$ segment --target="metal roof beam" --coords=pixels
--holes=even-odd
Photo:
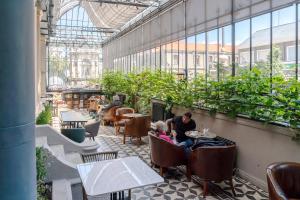
[[[148,4],[135,1],[127,0],[86,0],[84,1],[92,2],[96,2],[102,4],[107,4],[124,5],[128,6],[141,7],[149,7],[150,5]]]

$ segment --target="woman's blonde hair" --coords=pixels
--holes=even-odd
[[[161,121],[158,121],[154,123],[155,126],[157,130],[167,131],[165,130],[167,130],[167,126],[165,122]]]

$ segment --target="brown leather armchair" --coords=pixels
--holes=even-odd
[[[148,134],[149,129],[150,131],[150,127],[151,121],[150,116],[142,116],[140,117],[134,117],[127,121],[125,121],[125,125],[123,139],[123,144],[125,144],[125,142],[126,136],[133,137],[137,137],[139,140],[138,144],[141,144],[141,137],[149,135]]]
[[[116,121],[114,123],[116,134],[117,135],[119,133],[120,129],[120,127],[124,127],[125,125],[125,121],[128,121],[129,119],[124,118],[123,114],[132,113],[134,113],[135,112],[133,108],[123,107],[122,108],[118,108],[116,111]]]
[[[102,119],[104,123],[104,124],[112,122],[114,123],[117,120],[116,115],[116,111],[119,107],[120,109],[120,106],[114,106],[110,108],[110,109],[103,113]]]
[[[292,200],[300,199],[300,163],[287,162],[283,162],[281,163],[274,163],[267,167],[267,178],[269,194],[269,199],[272,200]]]
[[[231,146],[205,147],[200,147],[193,150],[190,156],[188,166],[188,179],[190,180],[192,174],[199,176],[204,182],[203,189],[203,196],[205,197],[208,192],[208,182],[212,181],[216,182],[220,182],[225,180],[229,180],[233,194],[236,195],[234,189],[232,180],[234,164],[236,155],[236,145],[229,145]]]
[[[160,167],[160,175],[163,176],[163,173],[165,169],[169,167],[173,167],[183,165],[187,165],[187,160],[185,152],[183,146],[178,146],[170,143],[158,137],[153,133],[149,131],[150,146],[150,150],[151,160],[152,164],[156,165]]]

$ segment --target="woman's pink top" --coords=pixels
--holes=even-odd
[[[159,134],[159,138],[164,140],[172,144],[174,144],[172,140],[169,136],[166,135],[166,132],[162,131],[159,131],[158,134]]]

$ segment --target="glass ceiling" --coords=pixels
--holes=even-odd
[[[48,90],[61,90],[79,88],[88,88],[92,86],[91,82],[101,76],[102,70],[102,42],[114,34],[119,32],[122,27],[131,20],[148,9],[159,6],[160,0],[70,0],[41,0],[41,7],[44,12],[41,25],[41,34],[46,36],[48,52],[47,57],[48,68],[47,73],[47,86]]]

